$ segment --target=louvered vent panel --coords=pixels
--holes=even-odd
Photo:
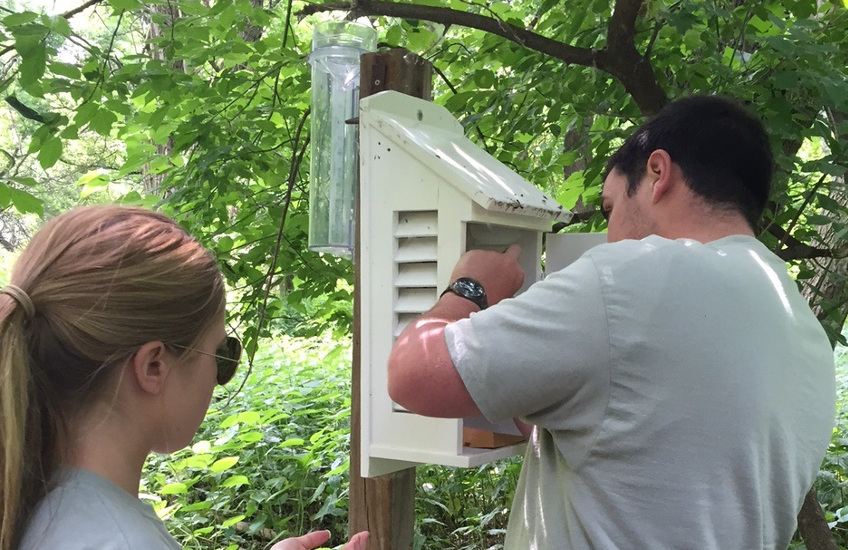
[[[397,263],[407,263],[435,261],[437,254],[437,239],[435,235],[431,237],[396,237],[398,241],[398,246],[396,260]]]
[[[401,288],[398,288],[398,300],[395,309],[395,313],[405,313],[420,314],[425,312],[432,308],[436,301],[437,297],[435,287],[431,288]]]
[[[437,211],[400,211],[398,215],[398,221],[394,235],[397,242],[395,262],[397,270],[395,285],[397,300],[395,304],[395,337],[412,319],[430,309],[438,299],[437,288]]]
[[[435,237],[437,234],[437,211],[403,211],[398,213],[398,225],[395,234],[398,237],[421,237],[428,236]]]
[[[418,317],[419,313],[397,313],[397,325],[393,336],[397,338],[410,322],[414,321]]]
[[[415,263],[399,264],[396,285],[399,287],[435,287],[437,282],[436,279],[436,266],[435,262],[417,262]]]

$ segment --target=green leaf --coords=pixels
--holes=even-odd
[[[809,223],[816,225],[829,225],[834,221],[830,217],[818,214],[810,214],[805,217]]]
[[[246,516],[242,514],[243,515],[238,515],[228,519],[224,521],[220,526],[225,529],[234,525],[244,520]]]
[[[701,29],[695,28],[691,28],[684,33],[683,40],[684,44],[692,51],[697,50],[703,43],[701,35]]]
[[[385,42],[393,46],[398,46],[401,42],[403,33],[402,29],[400,25],[393,25],[386,31],[385,38]]]
[[[59,62],[51,62],[48,67],[52,73],[59,76],[64,76],[73,80],[81,79],[82,74],[78,67],[73,65]]]
[[[38,183],[34,178],[30,177],[9,177],[8,180],[23,186],[30,187],[35,187]]]
[[[235,475],[230,477],[220,485],[223,487],[237,487],[250,484],[248,478],[243,475]]]
[[[25,191],[12,188],[7,188],[11,203],[19,213],[23,214],[30,213],[36,214],[39,216],[43,216],[44,212],[44,201]]]
[[[7,208],[11,203],[11,197],[10,188],[6,185],[0,181],[0,208]]]
[[[181,510],[185,512],[190,511],[200,511],[207,510],[212,507],[212,502],[208,501],[198,501],[200,502],[195,502],[182,507]]]
[[[95,171],[91,171],[86,174],[77,180],[76,185],[82,187],[80,194],[80,198],[85,198],[109,186],[110,180],[109,175]]]
[[[223,253],[231,251],[233,247],[234,243],[233,239],[228,236],[223,236],[218,240],[216,248],[218,252]]]
[[[198,16],[207,14],[209,10],[204,6],[201,2],[193,0],[186,0],[179,3],[179,7],[182,12],[188,15]]]
[[[76,125],[81,127],[91,121],[97,113],[99,109],[98,105],[92,102],[88,102],[81,105],[77,108],[74,117],[74,122]]]
[[[176,483],[171,483],[166,485],[159,490],[158,493],[163,495],[167,495],[184,494],[188,492],[188,486],[184,483],[178,482]]]
[[[38,18],[39,14],[31,11],[26,11],[18,13],[14,13],[5,17],[2,20],[4,26],[13,27],[25,25],[34,21]]]
[[[248,0],[236,0],[235,5],[239,12],[243,14],[248,15],[253,11],[253,4]]]
[[[25,57],[32,54],[33,50],[43,45],[44,41],[50,32],[49,28],[38,23],[34,23],[12,29],[15,40],[15,48],[22,57]]]
[[[248,424],[255,424],[259,422],[261,415],[256,411],[245,411],[238,414],[237,417],[238,422]]]
[[[55,164],[61,156],[63,149],[62,141],[57,137],[51,137],[40,148],[37,158],[42,168],[46,170]]]
[[[261,432],[257,432],[249,432],[239,436],[240,440],[246,443],[255,443],[263,440],[264,438]]]
[[[494,85],[496,80],[494,73],[490,70],[486,69],[482,69],[474,72],[474,80],[477,85],[481,88],[485,89],[490,88]]]
[[[89,122],[89,127],[96,132],[104,136],[109,137],[113,125],[117,120],[117,116],[112,112],[106,109],[99,109]]]
[[[229,469],[233,467],[238,461],[240,457],[226,457],[216,461],[209,467],[210,471],[216,473],[220,473]]]
[[[786,90],[794,88],[798,84],[799,80],[797,73],[791,70],[784,70],[776,72],[773,78],[775,87]]]
[[[38,81],[43,75],[45,71],[47,55],[46,47],[43,41],[39,41],[32,45],[28,43],[17,49],[21,56],[21,62],[19,66],[20,73],[19,82],[22,86],[27,87]]]
[[[71,33],[71,29],[67,19],[66,19],[60,15],[55,15],[51,16],[43,15],[41,18],[42,23],[52,31],[66,38],[70,37]]]
[[[53,130],[47,125],[42,125],[32,134],[28,148],[27,153],[32,154],[40,150],[45,142],[53,137]]]
[[[797,18],[808,18],[817,12],[817,2],[810,0],[791,0],[786,3]]]
[[[108,4],[114,8],[117,11],[125,10],[130,11],[143,7],[144,3],[140,0],[108,0]]]

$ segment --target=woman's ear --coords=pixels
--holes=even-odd
[[[130,360],[131,371],[141,389],[149,394],[157,395],[162,391],[175,358],[169,352],[161,341],[151,341],[140,347]]]
[[[651,198],[654,203],[658,202],[665,196],[675,183],[673,177],[673,162],[667,152],[661,149],[657,149],[651,153],[647,162],[647,171],[651,178]]]

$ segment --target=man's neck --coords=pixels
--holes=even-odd
[[[656,219],[664,220],[663,224],[656,228],[658,235],[670,239],[686,238],[706,243],[734,235],[742,235],[756,237],[754,232],[744,216],[739,211],[710,205],[687,189],[688,193],[680,197],[676,203],[667,205],[665,215],[660,215]]]

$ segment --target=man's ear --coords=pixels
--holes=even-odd
[[[141,389],[148,393],[156,395],[160,393],[164,387],[174,359],[165,346],[161,341],[151,341],[140,347],[130,361],[131,371]]]
[[[651,153],[648,159],[646,169],[647,175],[651,178],[652,194],[652,202],[656,203],[664,197],[671,189],[675,183],[673,176],[673,162],[666,150],[658,149]]]

